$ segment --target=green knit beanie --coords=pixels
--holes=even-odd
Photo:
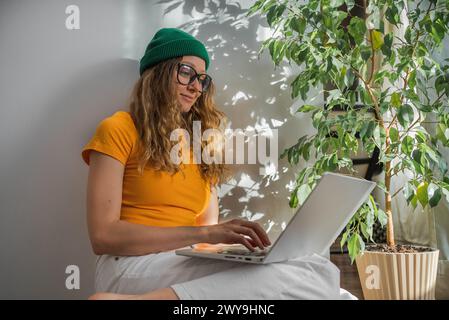
[[[144,55],[140,61],[140,75],[142,75],[145,70],[162,61],[173,58],[188,55],[196,56],[202,58],[205,62],[207,71],[209,64],[209,57],[206,48],[201,42],[191,35],[179,29],[173,28],[161,28],[154,36],[147,47]]]

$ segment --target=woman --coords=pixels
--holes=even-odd
[[[214,243],[241,244],[254,251],[256,246],[262,249],[271,244],[265,231],[256,223],[239,219],[218,223],[218,202],[215,186],[227,177],[223,164],[177,164],[169,157],[174,142],[169,139],[175,129],[184,129],[192,135],[192,121],[201,121],[201,131],[219,128],[223,115],[216,107],[213,100],[214,84],[206,72],[210,63],[207,51],[202,43],[189,34],[177,29],[165,28],[158,31],[150,42],[140,63],[140,78],[134,88],[129,105],[129,112],[120,111],[100,122],[93,139],[83,148],[82,157],[89,167],[87,202],[88,231],[94,252],[98,255],[95,282],[97,293],[91,299],[221,299],[232,298],[251,299],[293,297],[334,298],[338,296],[338,269],[327,260],[318,256],[268,265],[246,265],[232,262],[176,256],[173,250],[199,243]],[[241,285],[256,280],[260,287]]]

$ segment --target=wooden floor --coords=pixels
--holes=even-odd
[[[363,301],[363,295],[355,262],[351,265],[349,257],[347,253],[331,253],[330,257],[332,262],[340,269],[340,287],[348,291],[359,299]]]

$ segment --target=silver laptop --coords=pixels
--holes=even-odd
[[[226,260],[247,263],[263,264],[284,261],[315,253],[324,255],[354,214],[365,201],[376,185],[374,182],[334,173],[324,173],[308,197],[290,220],[288,224],[274,243],[263,250],[258,249],[252,252],[242,245],[227,245],[223,244],[215,245],[202,244],[185,249],[175,250],[176,255]]]

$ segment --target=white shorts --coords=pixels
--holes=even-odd
[[[97,258],[95,281],[96,292],[111,292],[125,294],[141,294],[161,288],[171,287],[181,300],[205,300],[209,299],[218,300],[243,299],[249,300],[268,299],[340,299],[340,279],[339,269],[327,259],[318,255],[313,255],[283,262],[263,265],[248,264],[211,259],[185,257],[175,255],[174,251],[132,257],[103,255]]]

